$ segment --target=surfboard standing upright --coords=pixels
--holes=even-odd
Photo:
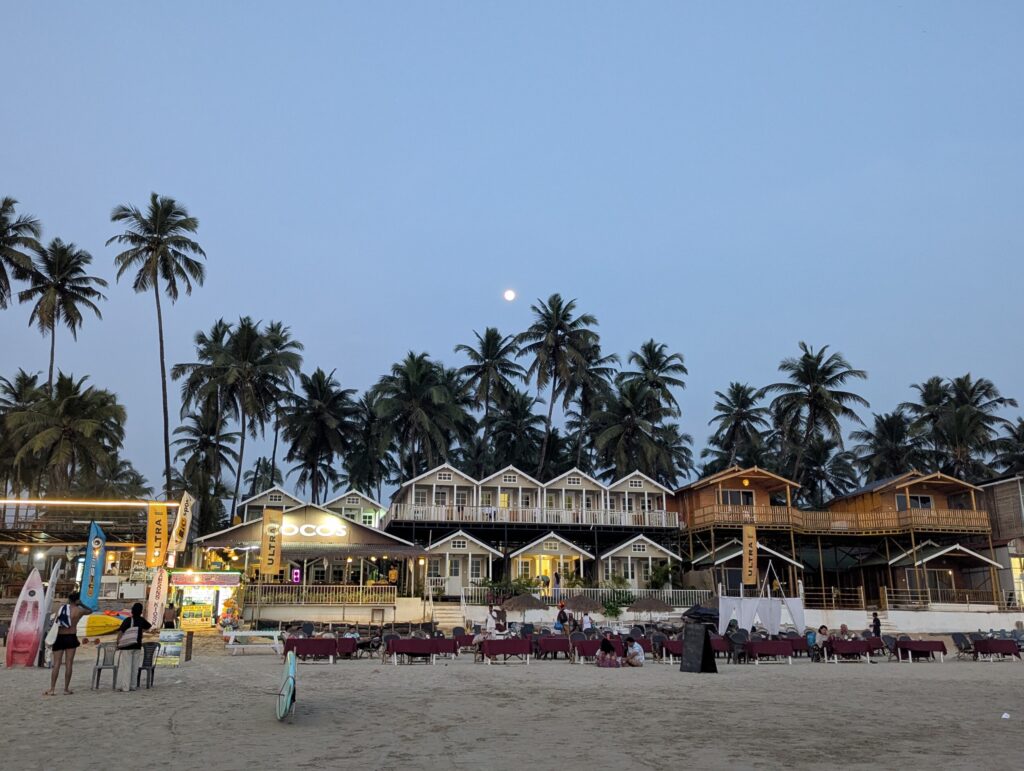
[[[8,635],[6,654],[6,666],[10,668],[17,665],[30,667],[35,665],[42,635],[41,624],[42,608],[44,592],[41,578],[37,569],[33,569],[22,589],[15,606]]]
[[[40,617],[40,666],[44,666],[45,651],[45,647],[44,643],[50,623],[49,618],[56,592],[56,584],[62,563],[62,560],[58,559],[51,571],[49,583],[47,584],[43,600]]]
[[[101,587],[101,582],[105,553],[106,538],[103,530],[93,521],[90,525],[89,534],[84,563],[81,590],[81,604],[94,611],[98,609]]]

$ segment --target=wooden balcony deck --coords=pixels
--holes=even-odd
[[[736,528],[751,524],[763,529],[792,530],[809,534],[881,535],[910,532],[990,533],[991,527],[988,512],[983,510],[914,509],[909,511],[883,511],[866,513],[829,511],[806,511],[784,506],[741,506],[713,505],[700,508],[688,517],[689,527],[695,531],[717,528]],[[688,526],[684,520],[683,529]]]
[[[504,523],[548,526],[571,525],[678,529],[680,517],[676,513],[657,510],[627,512],[598,509],[577,510],[528,508],[505,508],[463,505],[434,506],[409,504],[393,504],[381,524],[381,529],[386,529],[389,523],[396,521],[406,521],[459,524],[487,524]]]

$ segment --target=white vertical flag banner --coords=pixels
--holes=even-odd
[[[182,497],[167,547],[168,555],[178,552],[182,552],[185,550],[192,521],[192,516],[195,499],[185,491]]]
[[[155,568],[154,575],[149,590],[145,611],[145,616],[155,630],[163,627],[163,615],[166,605],[168,589],[168,573],[163,567]]]

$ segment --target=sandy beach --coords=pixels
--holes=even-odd
[[[435,665],[391,666],[376,659],[299,665],[297,709],[292,720],[280,723],[274,717],[274,697],[283,672],[279,657],[269,654],[225,655],[216,637],[197,640],[196,659],[179,669],[158,669],[155,689],[127,694],[103,690],[89,690],[92,650],[82,650],[72,696],[41,697],[48,672],[21,669],[0,672],[6,715],[0,734],[0,750],[24,769],[53,769],[64,751],[63,768],[91,768],[114,755],[114,747],[141,747],[151,764],[167,760],[182,768],[206,766],[228,769],[365,767],[370,768],[564,768],[568,766],[662,768],[682,762],[704,768],[764,768],[832,765],[921,768],[1009,764],[1019,760],[1024,712],[1024,665],[1013,663],[936,662],[821,665],[802,660],[792,665],[721,665],[719,675],[684,675],[668,665],[650,664],[640,670],[608,670],[549,661],[493,666],[474,664],[469,656]]]

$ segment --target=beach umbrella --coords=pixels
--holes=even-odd
[[[534,596],[530,594],[520,594],[512,597],[504,601],[501,606],[505,611],[518,611],[522,612],[524,624],[526,610],[542,610],[547,608],[547,604]]]
[[[574,612],[602,612],[604,609],[604,604],[593,598],[582,594],[568,598],[565,602],[566,609]]]
[[[648,612],[650,616],[649,620],[653,621],[653,613],[657,612],[661,613],[673,611],[673,607],[667,603],[657,598],[651,597],[646,597],[634,602],[626,609],[635,614],[644,612]]]

